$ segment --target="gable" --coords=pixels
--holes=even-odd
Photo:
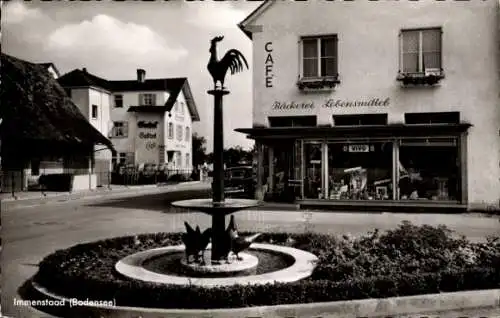
[[[276,1],[265,1],[260,5],[252,12],[241,22],[237,25],[251,40],[252,38],[252,33],[256,30],[251,26],[259,19],[263,13],[267,11],[275,2]]]

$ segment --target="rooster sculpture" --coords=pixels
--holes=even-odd
[[[231,250],[235,255],[237,260],[243,260],[238,254],[244,250],[250,247],[250,246],[255,240],[255,239],[261,235],[261,232],[250,236],[242,237],[239,236],[234,219],[234,215],[231,215],[230,222],[228,228],[229,234],[231,241]]]
[[[198,225],[195,230],[186,222],[184,222],[186,229],[186,233],[183,233],[182,240],[185,246],[185,251],[187,263],[191,263],[190,256],[193,256],[195,261],[201,264],[205,264],[205,256],[204,258],[205,251],[209,243],[212,232],[211,228],[207,229],[202,233]]]
[[[243,71],[243,63],[248,70],[248,64],[245,58],[241,52],[235,49],[231,49],[227,51],[223,58],[219,61],[217,57],[217,43],[223,40],[224,36],[217,36],[212,39],[210,48],[209,52],[211,53],[207,68],[213,79],[215,89],[217,86],[217,82],[220,82],[221,89],[224,89],[224,82],[227,71],[230,70],[232,75],[239,72]]]

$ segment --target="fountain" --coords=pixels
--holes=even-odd
[[[223,129],[223,96],[229,94],[229,91],[225,89],[224,84],[225,74],[230,69],[232,74],[243,71],[243,62],[248,69],[248,64],[242,53],[234,49],[229,50],[223,58],[219,61],[217,59],[216,44],[224,38],[221,36],[212,39],[210,50],[211,56],[207,67],[213,78],[214,88],[206,92],[214,97],[214,118],[213,151],[214,155],[212,193],[212,199],[196,199],[173,202],[172,206],[197,210],[210,215],[212,219],[211,236],[211,264],[219,264],[226,260],[229,252],[227,232],[225,228],[225,219],[226,215],[248,208],[257,207],[259,203],[257,200],[239,199],[225,199],[224,194]],[[217,82],[220,82],[220,86],[217,86]]]
[[[216,286],[242,284],[262,284],[294,281],[307,277],[311,274],[317,259],[313,254],[290,247],[267,244],[253,243],[260,233],[245,237],[239,236],[234,218],[234,212],[259,206],[259,200],[224,198],[223,129],[223,97],[230,93],[224,86],[224,79],[228,69],[234,74],[242,71],[244,65],[249,68],[245,58],[238,50],[230,49],[221,60],[217,60],[216,44],[222,40],[222,35],[212,39],[210,50],[211,56],[207,67],[213,79],[214,88],[206,92],[214,97],[214,161],[212,191],[212,199],[195,199],[172,202],[174,207],[200,211],[211,216],[211,227],[202,232],[198,226],[194,228],[185,221],[186,233],[181,237],[184,245],[170,246],[144,251],[130,255],[120,260],[115,267],[118,272],[127,277],[148,282],[182,285]],[[230,214],[230,221],[226,229],[225,218]],[[230,253],[235,255],[230,261]],[[246,254],[246,250],[252,250]]]

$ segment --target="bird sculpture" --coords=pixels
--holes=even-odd
[[[238,254],[243,251],[250,247],[250,246],[255,240],[255,239],[261,235],[261,233],[256,234],[248,236],[239,236],[238,233],[235,221],[234,220],[234,215],[231,215],[230,222],[228,226],[228,231],[231,242],[231,247],[230,251],[234,253],[236,257],[236,259],[241,261],[242,259]]]
[[[212,39],[210,48],[209,52],[211,53],[207,68],[213,79],[214,85],[214,89],[217,88],[217,82],[220,82],[221,89],[224,89],[224,82],[227,71],[230,70],[232,75],[239,72],[243,71],[243,63],[248,70],[248,64],[245,58],[241,52],[235,49],[231,49],[227,51],[223,58],[219,61],[217,57],[217,43],[223,40],[224,36],[217,36]]]
[[[186,233],[182,233],[182,240],[185,246],[185,250],[186,258],[188,264],[192,263],[190,256],[194,257],[194,261],[204,265],[205,262],[205,258],[204,256],[207,245],[208,246],[212,232],[211,228],[207,229],[202,233],[198,225],[195,230],[186,222],[184,222],[186,229]]]

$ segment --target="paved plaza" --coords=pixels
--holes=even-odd
[[[2,203],[2,311],[4,315],[15,317],[41,317],[40,313],[12,305],[18,287],[37,271],[37,263],[45,256],[53,252],[79,243],[93,241],[104,238],[142,233],[184,231],[183,221],[199,225],[203,229],[210,225],[210,216],[199,213],[183,211],[169,207],[169,202],[183,199],[208,197],[207,185],[202,184],[177,185],[173,190],[169,187],[139,194],[79,199],[62,202],[57,200],[38,206],[31,202],[27,205],[11,202]],[[381,230],[393,228],[404,220],[408,220],[416,224],[445,224],[452,229],[474,241],[483,240],[486,236],[500,233],[500,220],[496,217],[487,217],[471,214],[453,215],[431,214],[310,212],[265,207],[260,209],[242,211],[235,214],[239,230],[302,232],[306,230],[336,234],[350,233],[354,236],[377,228]]]

